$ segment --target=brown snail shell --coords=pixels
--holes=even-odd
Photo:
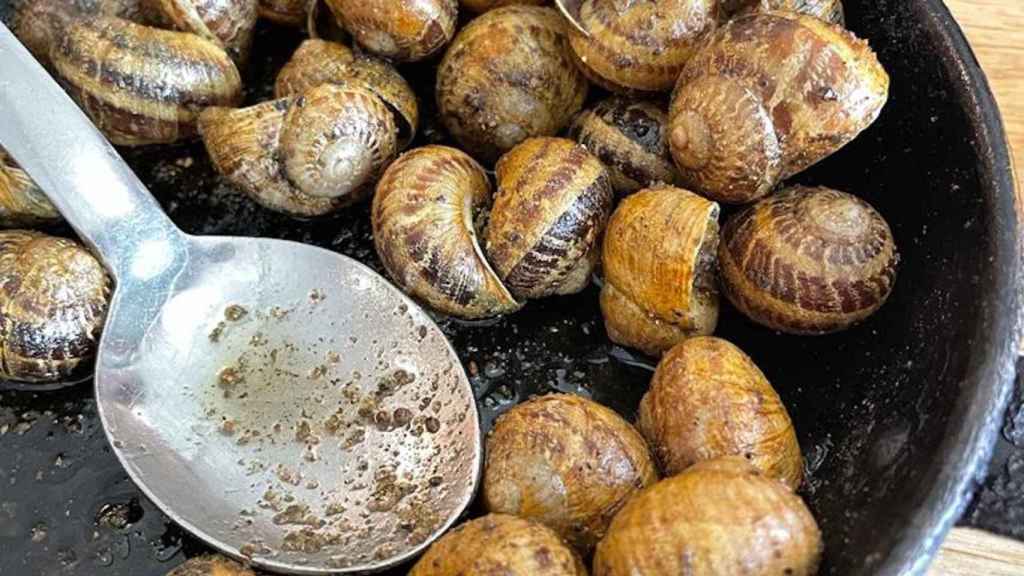
[[[348,31],[359,44],[378,56],[401,61],[415,61],[420,60],[440,50],[451,40],[455,33],[458,13],[458,0],[326,0],[327,4],[340,24]]]
[[[809,188],[797,186],[764,199],[730,218],[723,230],[719,252],[723,289],[730,301],[742,312],[755,321],[772,329],[795,334],[820,334],[843,330],[873,314],[884,304],[894,285],[899,257],[889,226],[876,210],[855,196],[826,188]]]
[[[683,183],[700,194],[721,202],[746,203],[767,195],[781,180],[800,172],[843,147],[876,119],[887,99],[889,78],[867,43],[840,28],[813,17],[787,12],[773,12],[739,16],[714,33],[680,75],[670,109],[670,146]]]
[[[143,0],[150,5],[150,10],[156,13],[172,27],[181,31],[194,33],[223,47],[235,62],[241,65],[247,62],[252,43],[257,14],[257,0]]]
[[[500,417],[488,438],[483,490],[484,503],[488,511],[515,515],[540,522],[553,529],[580,551],[586,553],[602,538],[614,515],[628,499],[658,480],[654,462],[642,436],[615,412],[597,403],[577,396],[558,394],[540,397],[514,407]]]
[[[460,4],[465,9],[476,14],[480,14],[492,9],[510,5],[544,5],[548,0],[461,0]]]
[[[310,39],[303,42],[279,73],[275,83],[275,97],[279,98],[302,93],[327,82],[344,86],[354,85],[369,89],[394,110],[398,127],[398,140],[401,148],[405,148],[412,140],[418,127],[419,115],[418,101],[412,88],[393,66],[377,58],[353,54],[349,48],[339,43],[316,39]]]
[[[413,567],[408,576],[454,576],[467,575],[536,576],[586,576],[587,572],[578,555],[561,540],[555,532],[541,524],[517,517],[501,514],[492,514],[463,523],[450,531],[434,543]]]
[[[614,190],[620,197],[657,184],[674,184],[678,178],[668,147],[668,113],[660,106],[652,102],[633,100],[617,96],[613,96],[578,114],[569,130],[569,134],[604,163],[610,173]]]
[[[658,365],[649,389],[642,399],[639,410],[638,427],[652,448],[664,475],[672,477],[698,462],[724,456],[741,456],[769,477],[779,480],[795,491],[803,479],[803,461],[793,425],[786,409],[778,395],[762,372],[744,352],[726,340],[712,337],[697,337],[684,340],[667,352]]]
[[[39,225],[59,222],[62,218],[60,214],[31,178],[0,148],[0,228],[4,228]]]
[[[553,136],[565,127],[580,109],[586,97],[588,83],[572,62],[567,39],[567,26],[560,14],[551,7],[508,6],[489,11],[470,22],[456,37],[446,54],[437,73],[437,100],[443,123],[451,135],[477,158],[489,163],[527,138],[537,136]]]
[[[258,4],[257,9],[259,17],[275,23],[287,26],[301,27],[307,23],[307,10],[308,0],[258,0]]]
[[[738,13],[746,13],[782,10],[806,14],[833,24],[844,25],[845,21],[843,4],[841,0],[726,0],[723,5],[723,15],[730,17]]]
[[[516,298],[525,299],[580,292],[589,282],[591,274],[596,264],[600,238],[611,212],[613,196],[607,171],[600,161],[578,144],[566,138],[529,138],[500,158],[496,168],[498,186],[486,233],[485,251],[498,276]]]
[[[59,380],[72,375],[78,366],[92,359],[105,316],[111,287],[103,267],[89,252],[73,241],[24,230],[0,231],[0,378],[30,382],[46,382]]]
[[[598,545],[593,564],[593,576],[655,576],[672,575],[713,576],[730,574],[811,576],[816,573],[822,553],[821,533],[813,517],[801,498],[779,482],[766,477],[741,458],[727,457],[698,463],[679,475],[663,480],[629,501],[614,519],[604,540]]]
[[[609,338],[616,343],[636,348],[650,355],[659,355],[687,337],[712,334],[717,324],[719,302],[716,278],[717,272],[718,226],[719,205],[685,190],[668,186],[643,190],[625,198],[613,213],[606,229],[602,252],[604,280],[600,303]]]
[[[579,23],[590,33],[587,37],[574,28],[570,32],[570,43],[581,68],[592,81],[610,90],[618,92],[661,92],[670,90],[683,67],[695,51],[706,33],[714,29],[717,23],[718,11],[717,0],[582,0],[579,12]]]
[[[166,576],[256,576],[255,572],[239,563],[220,555],[203,555],[205,556],[194,557],[181,564],[166,574]]]
[[[437,310],[458,317],[471,319],[491,317],[515,311],[521,306],[502,283],[486,259],[478,241],[478,232],[483,216],[491,204],[491,188],[485,172],[472,158],[457,149],[441,146],[425,146],[405,153],[388,168],[378,184],[372,206],[372,225],[376,250],[389,274],[400,288]]]

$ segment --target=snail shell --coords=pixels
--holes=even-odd
[[[409,576],[495,575],[508,576],[586,576],[587,572],[579,556],[561,540],[555,532],[541,524],[513,516],[501,514],[491,514],[467,522],[451,530],[434,543],[409,572]]]
[[[541,522],[555,530],[568,542],[584,553],[590,551],[603,536],[614,515],[630,497],[658,480],[653,460],[642,436],[615,412],[601,405],[577,396],[559,394],[541,397],[513,407],[499,418],[487,440],[487,452],[483,489],[484,503],[488,511],[511,514]]]
[[[586,97],[588,83],[572,62],[567,39],[567,26],[560,14],[552,8],[531,6],[508,6],[489,11],[470,22],[457,36],[445,55],[437,74],[437,99],[443,123],[451,135],[477,158],[489,163],[527,138],[535,136],[553,136],[565,127],[580,109]]]
[[[175,29],[196,34],[214,42],[224,48],[236,63],[241,64],[247,62],[252,42],[254,29],[257,17],[257,0],[144,0],[151,5],[151,10],[158,14]]]
[[[418,101],[412,88],[393,66],[379,59],[361,55],[357,56],[347,47],[341,44],[317,39],[310,39],[303,42],[279,73],[275,83],[275,97],[279,98],[303,93],[326,82],[346,86],[353,85],[363,87],[374,93],[394,110],[398,127],[398,140],[401,148],[407,147],[414,137],[419,121]]]
[[[605,278],[600,301],[606,329],[611,341],[639,349],[650,355],[659,355],[687,337],[712,334],[717,324],[719,303],[716,283],[719,205],[685,190],[669,187],[643,190],[625,198],[613,213],[607,227],[603,245],[603,271]]]
[[[0,148],[0,227],[6,228],[54,223],[61,220],[61,215],[29,176]]]
[[[498,186],[486,233],[486,253],[498,276],[516,298],[524,299],[579,292],[587,285],[598,258],[599,241],[612,209],[613,196],[607,171],[598,159],[573,141],[561,138],[531,138],[518,145],[500,159],[496,168]]]
[[[569,134],[605,164],[611,176],[613,188],[618,195],[624,196],[653,185],[663,183],[674,184],[678,177],[671,158],[668,143],[668,114],[662,107],[651,102],[630,100],[622,97],[613,96],[580,113],[570,127]]]
[[[778,482],[764,476],[741,458],[727,457],[699,463],[680,474],[662,481],[630,500],[613,520],[606,536],[597,547],[593,567],[593,576],[730,575],[771,575],[812,576],[817,572],[822,550],[821,533],[812,515],[800,497]]]
[[[108,303],[110,283],[102,266],[90,253],[73,241],[24,230],[0,231],[0,378],[32,382],[55,381],[72,375],[77,367],[93,358]]]
[[[436,52],[451,40],[455,33],[458,11],[458,0],[327,0],[327,4],[341,25],[354,37],[357,42],[371,52],[383,57],[403,61],[418,61]]]
[[[238,563],[223,556],[215,555],[206,555],[192,558],[181,564],[166,574],[166,576],[257,576],[252,570]]]
[[[738,309],[756,322],[773,329],[793,334],[820,334],[843,330],[871,315],[883,305],[893,288],[899,258],[892,234],[885,220],[867,203],[849,194],[825,188],[809,188],[797,186],[762,200],[730,218],[723,230],[719,254],[724,293]]]
[[[579,23],[591,34],[587,37],[574,28],[570,32],[570,41],[581,68],[592,81],[610,90],[618,92],[661,92],[670,90],[679,74],[706,34],[716,26],[718,13],[717,0],[582,0],[579,12]]]
[[[259,17],[281,25],[299,27],[305,25],[307,21],[307,10],[308,0],[258,0],[258,4],[257,9]]]
[[[737,13],[744,13],[774,11],[778,10],[796,12],[806,14],[833,24],[844,25],[845,21],[843,4],[841,0],[727,0],[723,6],[723,13],[727,16],[731,16]]]
[[[543,5],[548,0],[461,0],[461,6],[465,9],[476,14],[480,14],[492,9],[510,5]]]
[[[741,456],[768,476],[781,481],[795,491],[803,478],[803,461],[793,425],[783,403],[762,372],[744,352],[726,340],[712,337],[697,337],[684,340],[667,352],[658,365],[649,389],[640,403],[638,426],[652,448],[666,477],[678,474],[697,462],[732,455]]]
[[[486,259],[478,241],[478,230],[482,217],[491,204],[490,184],[482,168],[466,154],[456,149],[442,146],[427,146],[405,153],[389,167],[379,182],[373,201],[372,222],[376,250],[389,274],[400,288],[439,311],[463,318],[484,318],[516,311],[520,305],[502,283]]]
[[[684,184],[701,194],[721,202],[746,203],[766,195],[780,181],[803,170],[843,147],[876,119],[887,99],[889,78],[868,45],[841,28],[809,16],[785,12],[772,12],[737,17],[713,34],[680,75],[670,109],[670,147]]]

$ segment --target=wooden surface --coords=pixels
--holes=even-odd
[[[929,576],[1020,576],[1024,571],[1024,544],[1016,541],[992,535],[978,530],[962,528],[953,531],[949,536],[931,569]]]

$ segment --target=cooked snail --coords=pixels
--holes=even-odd
[[[373,236],[377,252],[391,277],[399,287],[438,311],[464,318],[484,318],[516,311],[520,305],[502,283],[486,259],[478,242],[478,232],[484,215],[491,204],[491,188],[485,172],[472,158],[457,149],[440,146],[426,146],[409,151],[391,165],[378,183],[372,209]]]
[[[656,576],[673,575],[712,576],[731,574],[810,576],[816,573],[822,550],[821,534],[813,517],[802,500],[782,484],[764,476],[741,458],[727,457],[697,464],[680,474],[662,481],[630,500],[614,518],[606,536],[598,546],[594,560],[594,576]]]
[[[168,572],[166,576],[257,576],[254,572],[241,564],[222,556],[216,555],[206,555],[192,558]]]
[[[52,223],[60,221],[61,215],[29,176],[0,148],[0,228],[7,228]]]
[[[792,422],[781,400],[764,375],[746,354],[728,341],[712,337],[698,337],[685,340],[668,351],[659,363],[650,387],[640,403],[638,427],[651,446],[664,474],[670,476],[680,473],[697,462],[732,455],[742,456],[767,476],[781,481],[794,490],[800,485],[803,475],[803,462]]]
[[[602,258],[604,278],[600,302],[606,328],[610,339],[614,342],[639,349],[651,355],[659,355],[687,337],[711,334],[717,325],[719,301],[716,283],[719,205],[685,190],[669,187],[661,187],[641,191],[625,198],[611,216],[605,235]]]
[[[397,153],[396,128],[393,114],[377,96],[365,89],[324,84],[298,96],[275,100],[240,109],[210,108],[200,116],[199,128],[213,163],[226,178],[267,208],[296,216],[317,216],[326,214],[365,198],[383,169],[391,162]]]
[[[434,543],[409,572],[409,576],[461,576],[476,575],[527,576],[586,576],[586,570],[578,555],[560,539],[556,533],[541,524],[517,517],[499,514],[493,514],[464,523],[450,531]]]
[[[742,12],[770,11],[779,10],[796,12],[810,15],[831,23],[843,25],[845,20],[842,0],[726,0],[723,5],[723,15],[730,16]]]
[[[418,102],[415,94],[409,85],[393,66],[379,59],[362,55],[354,55],[350,49],[342,44],[316,39],[310,39],[303,42],[279,73],[275,83],[275,97],[279,98],[304,93],[310,89],[325,83],[331,83],[343,86],[358,86],[373,92],[394,110],[399,129],[398,138],[401,149],[409,145],[416,131],[419,119]]]
[[[668,147],[668,116],[661,106],[651,102],[633,100],[617,96],[613,96],[580,113],[570,127],[569,134],[603,162],[611,175],[613,188],[619,196],[624,196],[655,184],[674,184],[678,178]]]
[[[548,0],[461,0],[461,6],[465,9],[478,14],[493,9],[514,4],[523,5],[543,5]]]
[[[243,64],[247,61],[252,42],[254,29],[257,17],[257,0],[142,0],[150,5],[150,10],[159,15],[161,19],[175,29],[196,34],[213,42],[224,48],[236,63]]]
[[[516,406],[500,417],[488,439],[483,489],[484,503],[488,511],[515,515],[546,524],[582,552],[588,552],[603,536],[614,515],[628,499],[647,486],[657,481],[657,474],[648,448],[640,434],[616,413],[600,404],[575,396],[559,394],[541,397]]]
[[[451,135],[467,150],[483,161],[492,163],[502,154],[530,136],[553,136],[567,125],[575,113],[579,111],[587,94],[588,83],[572,62],[567,39],[567,26],[560,14],[552,8],[531,6],[509,6],[485,12],[461,30],[448,50],[437,72],[437,98],[442,120]]]
[[[485,251],[498,276],[516,298],[524,299],[579,292],[587,285],[599,257],[599,242],[612,208],[613,196],[607,171],[600,161],[581,146],[570,140],[544,137],[528,139],[503,156],[496,166],[498,187],[486,232]]]
[[[108,303],[110,283],[102,266],[91,254],[75,242],[25,230],[0,231],[0,378],[30,382],[56,381],[73,375],[77,367],[93,358]]]
[[[889,79],[868,44],[839,27],[813,17],[787,12],[770,12],[737,17],[713,34],[680,75],[670,109],[670,148],[684,183],[696,192],[721,202],[746,203],[768,194],[778,182],[809,167],[843,147],[876,119],[887,99]]]
[[[882,216],[865,202],[849,194],[829,189],[797,186],[764,199],[730,218],[723,230],[719,254],[724,293],[738,309],[756,322],[779,331],[798,334],[820,334],[843,330],[871,315],[883,305],[893,288],[899,257],[891,231]]]
[[[455,33],[458,11],[458,0],[327,0],[327,4],[340,24],[354,37],[357,42],[371,52],[380,56],[401,61],[418,61],[436,52],[451,40]]]
[[[258,0],[258,4],[257,8],[259,17],[280,24],[288,26],[302,26],[306,24],[307,18],[307,8],[309,4],[309,0]]]
[[[574,28],[570,32],[570,41],[581,68],[592,81],[610,90],[618,92],[660,92],[670,90],[683,67],[700,44],[705,34],[716,27],[718,12],[717,0],[659,0],[639,2],[634,0],[582,0],[579,11],[579,23],[590,33],[587,37]]]

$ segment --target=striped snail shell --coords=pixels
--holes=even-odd
[[[340,24],[352,35],[359,44],[378,56],[401,61],[415,61],[420,60],[440,50],[451,40],[455,33],[458,11],[458,0],[327,0],[327,4]]]
[[[223,556],[210,554],[191,558],[168,572],[165,576],[258,576],[250,568],[233,560]]]
[[[809,15],[833,24],[844,25],[845,21],[843,4],[841,0],[727,0],[723,5],[723,13],[727,18],[739,13],[763,12],[779,10],[795,12]]]
[[[670,90],[684,65],[698,47],[704,36],[716,26],[718,13],[717,0],[582,0],[579,12],[579,23],[590,33],[587,37],[573,27],[570,33],[570,41],[581,68],[592,81],[610,90],[618,92],[661,92]]]
[[[492,9],[510,5],[543,5],[548,0],[461,0],[461,6],[465,9],[476,14],[480,14]]]
[[[24,230],[0,231],[0,321],[0,378],[30,382],[49,382],[72,376],[78,366],[92,359],[106,312],[111,286],[103,267],[89,252],[73,241]]]
[[[531,6],[509,6],[489,11],[470,22],[455,38],[438,69],[436,96],[443,123],[451,135],[477,158],[488,163],[494,162],[499,156],[527,138],[537,136],[553,136],[565,127],[581,108],[588,90],[587,81],[573,64],[567,40],[567,26],[560,14],[552,8]]]
[[[479,164],[460,150],[442,146],[426,146],[407,152],[390,166],[378,184],[372,207],[372,225],[376,250],[389,274],[399,287],[440,312],[467,319],[486,318],[516,311],[520,305],[502,283],[486,259],[478,241],[478,232],[485,214],[491,203],[491,190],[487,176]]]
[[[258,0],[257,12],[259,17],[275,23],[287,26],[301,27],[307,23],[307,7],[310,0]]]
[[[638,349],[653,356],[659,355],[687,337],[712,334],[717,324],[719,301],[716,279],[716,252],[719,240],[718,205],[686,190],[665,186],[640,191],[625,198],[612,214],[605,233],[602,258],[604,278],[600,302],[606,328],[611,341]]]
[[[398,140],[401,149],[407,147],[415,135],[419,120],[419,111],[417,97],[408,83],[393,66],[382,60],[364,55],[356,55],[344,44],[317,39],[310,39],[303,42],[278,74],[275,84],[275,97],[279,98],[304,93],[310,89],[325,83],[362,87],[374,93],[393,109],[398,127]]]
[[[739,16],[715,32],[681,74],[670,108],[670,147],[684,184],[701,194],[718,201],[745,204],[768,194],[779,182],[803,170],[840,149],[875,121],[886,101],[889,82],[888,76],[867,44],[841,28],[809,16],[785,12],[776,12]]]
[[[618,96],[613,96],[581,112],[570,127],[569,134],[605,164],[611,176],[613,188],[618,195],[624,196],[650,186],[661,183],[674,184],[678,178],[670,153],[668,143],[668,114],[661,106],[652,102],[632,100]]]
[[[579,292],[588,284],[599,257],[599,243],[612,208],[613,195],[607,171],[600,161],[581,146],[570,140],[544,137],[528,139],[500,158],[496,168],[498,187],[486,232],[485,251],[498,276],[515,297],[521,300]]]
[[[150,10],[175,29],[196,34],[213,42],[224,48],[236,63],[241,65],[247,62],[252,42],[257,15],[257,0],[143,0],[150,5]]]
[[[31,226],[58,222],[62,219],[60,214],[31,178],[0,148],[0,228]]]
[[[719,255],[724,292],[730,301],[749,318],[772,329],[795,334],[821,334],[843,330],[873,314],[884,304],[894,285],[899,256],[890,228],[880,214],[864,201],[852,195],[830,189],[796,186],[764,199],[730,218],[723,229]]]

